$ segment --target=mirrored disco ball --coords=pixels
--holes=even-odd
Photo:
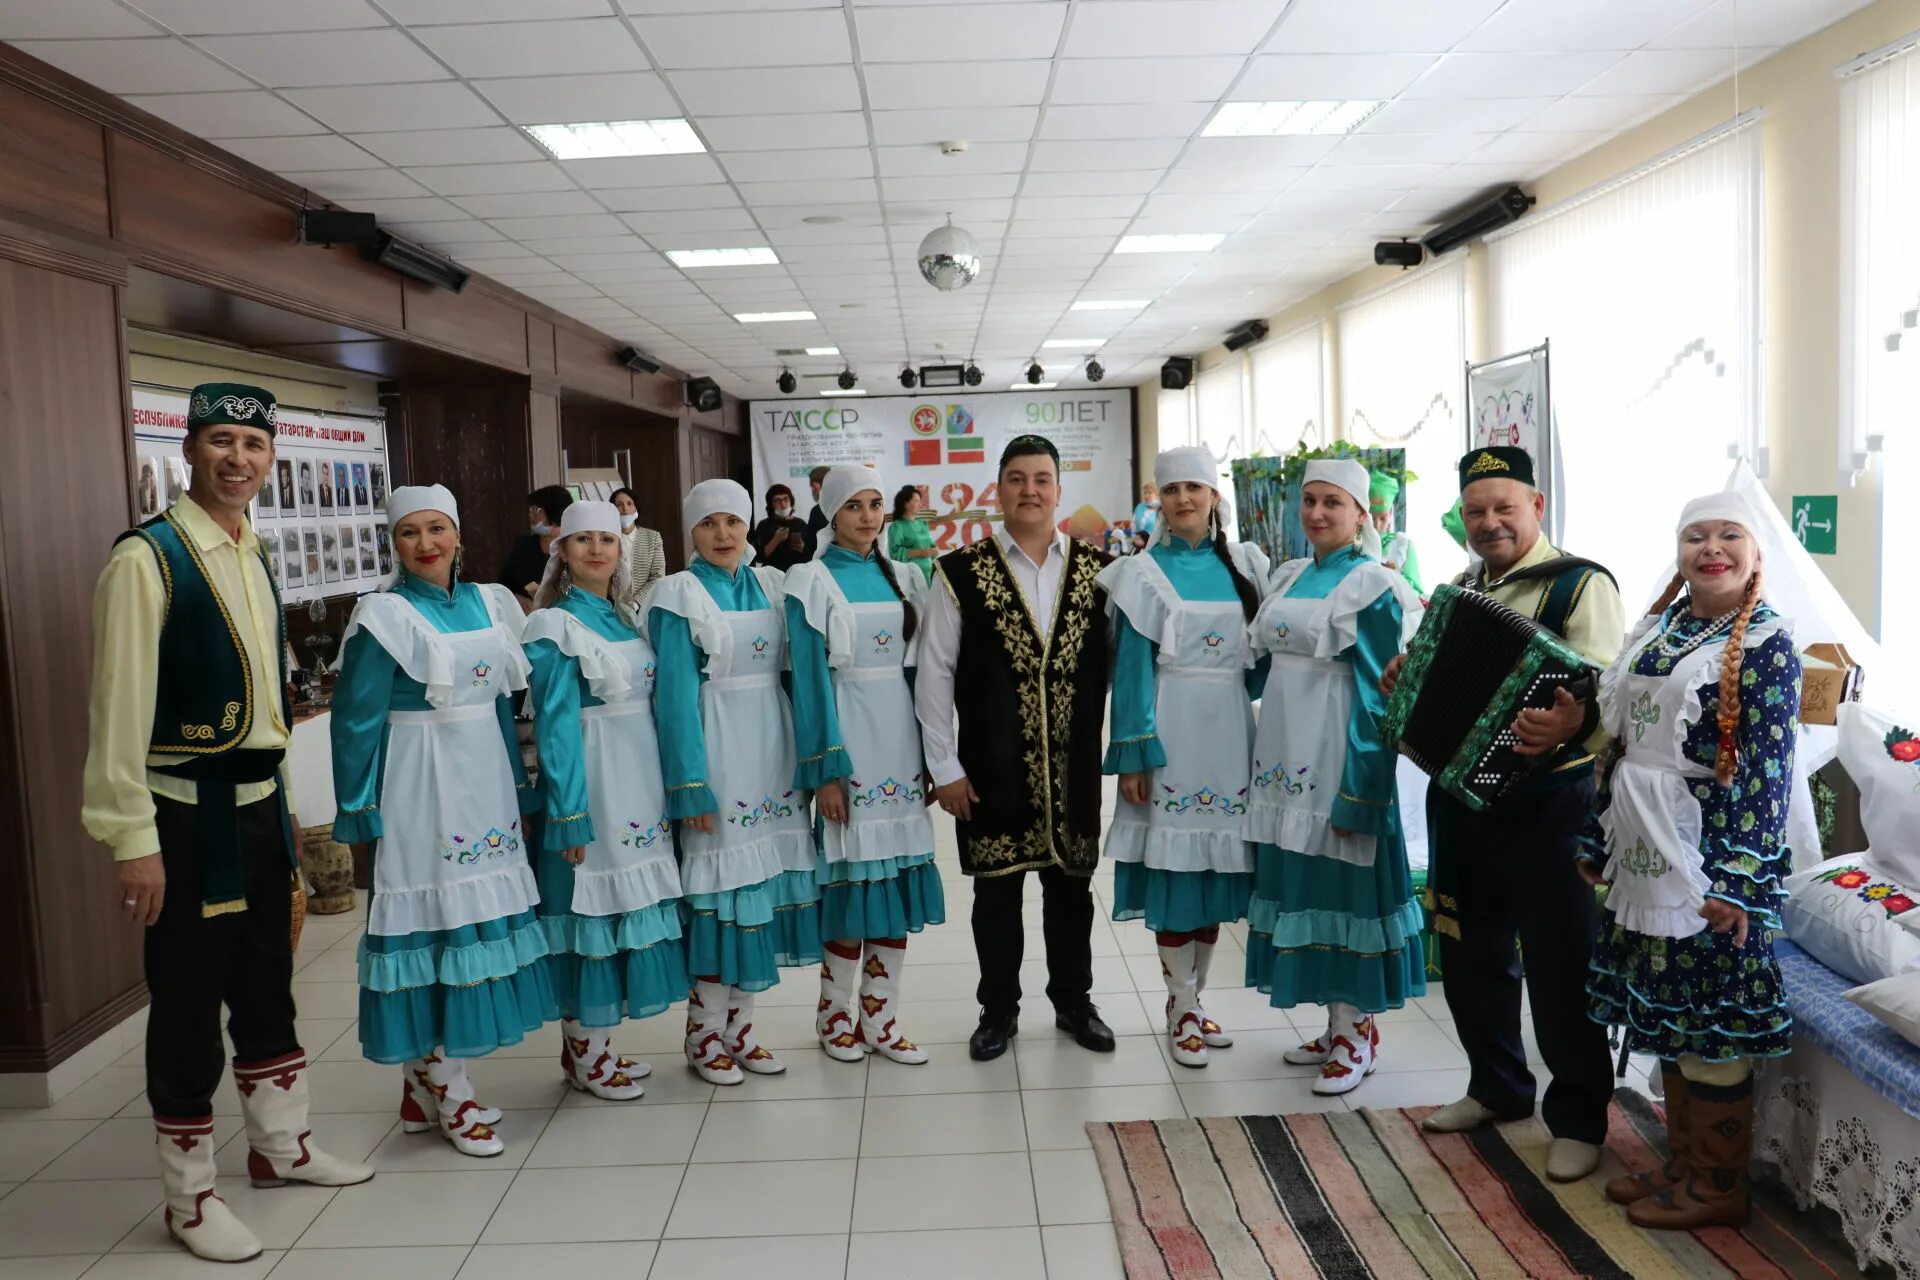
[[[942,291],[955,291],[970,285],[978,276],[981,265],[977,244],[969,234],[950,223],[929,233],[920,244],[918,251],[918,265],[920,273],[929,284]]]

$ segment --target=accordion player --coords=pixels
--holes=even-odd
[[[1552,707],[1557,690],[1564,687],[1579,700],[1592,703],[1594,674],[1587,660],[1547,627],[1478,591],[1448,584],[1436,587],[1422,627],[1411,644],[1381,727],[1383,741],[1411,759],[1444,791],[1476,812],[1501,800],[1542,762],[1542,757],[1519,753],[1513,722],[1522,709]]]

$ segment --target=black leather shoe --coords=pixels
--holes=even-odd
[[[972,1059],[978,1061],[989,1061],[1002,1056],[1008,1049],[1010,1040],[1017,1035],[1017,1018],[983,1013],[979,1024],[969,1041],[969,1054]]]
[[[1056,1028],[1070,1032],[1081,1046],[1095,1052],[1112,1052],[1115,1048],[1115,1037],[1110,1027],[1101,1019],[1095,1006],[1089,1004],[1076,1015],[1060,1014],[1056,1016]]]

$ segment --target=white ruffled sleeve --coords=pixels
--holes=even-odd
[[[1177,592],[1163,570],[1145,553],[1115,560],[1100,571],[1095,582],[1108,593],[1108,616],[1123,615],[1134,630],[1157,647],[1161,664],[1171,661],[1176,654],[1178,628],[1170,625],[1178,613],[1180,602]]]
[[[562,653],[576,661],[592,695],[604,702],[622,701],[632,691],[631,676],[627,663],[620,659],[606,640],[577,618],[562,609],[544,608],[529,616],[522,632],[522,645],[529,645],[541,640],[551,641]]]
[[[482,595],[495,628],[499,634],[506,656],[504,672],[505,686],[509,692],[520,692],[528,687],[531,666],[521,640],[527,617],[513,592],[501,583],[476,584]]]
[[[706,674],[726,670],[731,663],[732,630],[726,623],[717,604],[698,578],[690,570],[673,573],[655,583],[646,602],[647,618],[642,619],[642,630],[650,645],[656,644],[648,623],[652,610],[659,609],[679,616],[687,622],[693,643],[707,656]]]
[[[1417,630],[1424,610],[1419,597],[1401,575],[1377,561],[1368,561],[1355,566],[1330,594],[1326,609],[1315,617],[1311,637],[1316,658],[1333,659],[1358,642],[1358,617],[1389,591],[1394,594],[1402,610],[1400,646],[1403,650]]]
[[[425,686],[425,696],[430,705],[441,708],[450,704],[452,696],[452,654],[440,632],[401,595],[376,591],[359,597],[342,636],[339,651],[344,655],[348,641],[361,631],[369,633],[406,676]]]
[[[816,562],[806,562],[795,566],[786,576],[782,587],[785,593],[800,602],[807,624],[824,638],[829,669],[845,668],[852,660],[853,650],[854,620],[845,595],[826,565]]]

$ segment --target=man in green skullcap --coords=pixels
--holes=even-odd
[[[1410,536],[1391,527],[1402,484],[1397,477],[1378,469],[1369,469],[1370,516],[1382,543],[1382,562],[1390,568],[1398,570],[1418,595],[1425,599],[1427,593],[1421,582],[1416,550]]]
[[[198,1257],[236,1262],[259,1255],[262,1244],[216,1195],[212,1096],[223,1072],[223,1005],[249,1148],[248,1173],[258,1187],[294,1181],[337,1187],[367,1180],[373,1169],[331,1157],[312,1144],[307,1126],[306,1059],[295,1034],[290,925],[298,872],[284,765],[290,734],[284,625],[275,581],[248,517],[249,506],[274,469],[278,406],[269,391],[241,384],[211,383],[193,389],[183,450],[191,474],[187,493],[159,515],[120,536],[101,575],[94,598],[95,646],[82,817],[89,834],[110,847],[118,867],[116,896],[126,917],[145,926],[145,966],[150,1002],[145,1058],[170,1233]]]

